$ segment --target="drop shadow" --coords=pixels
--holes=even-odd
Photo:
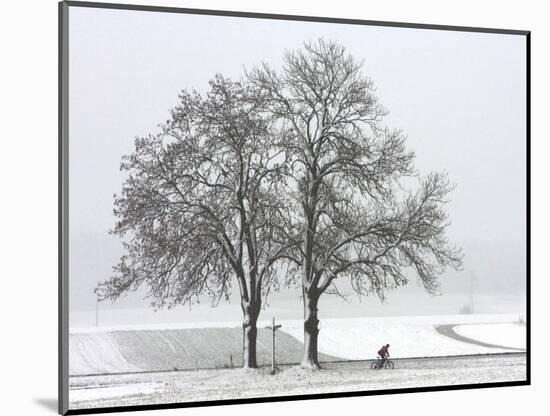
[[[35,398],[34,401],[37,404],[48,410],[49,410],[57,414],[58,408],[58,400],[54,398]]]

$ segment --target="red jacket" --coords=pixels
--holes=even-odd
[[[387,346],[383,346],[378,352],[379,355],[384,356],[389,355],[388,347]]]

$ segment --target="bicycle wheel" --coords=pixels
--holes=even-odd
[[[388,369],[394,369],[394,365],[393,361],[387,360],[385,364],[385,368]]]
[[[370,368],[373,369],[378,369],[379,363],[378,361],[373,361],[371,364]]]

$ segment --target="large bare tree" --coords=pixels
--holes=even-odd
[[[433,173],[423,177],[418,176],[413,166],[414,154],[405,149],[405,137],[400,131],[387,129],[381,123],[386,112],[375,97],[373,82],[362,74],[362,64],[355,61],[338,43],[320,40],[305,44],[303,50],[286,52],[282,72],[278,73],[265,64],[249,72],[248,79],[262,92],[257,97],[268,104],[283,138],[281,143],[292,166],[288,173],[289,185],[294,197],[294,222],[292,228],[300,231],[293,237],[298,246],[287,257],[301,267],[304,314],[304,354],[302,366],[319,368],[317,344],[319,330],[318,303],[322,293],[338,293],[337,281],[347,278],[356,292],[375,293],[383,298],[385,289],[405,285],[414,271],[429,293],[437,291],[437,278],[447,266],[460,268],[462,253],[449,244],[445,236],[448,220],[444,208],[448,193],[453,189],[445,174]]]
[[[232,279],[236,279],[239,288],[243,318],[243,367],[256,367],[257,320],[262,304],[262,297],[269,289],[278,286],[275,262],[285,256],[288,239],[282,234],[286,208],[279,187],[284,161],[270,144],[269,119],[265,117],[253,91],[245,84],[228,80],[218,75],[210,84],[210,89],[204,97],[197,93],[181,92],[178,104],[159,134],[136,139],[134,152],[122,160],[121,168],[127,175],[121,194],[115,197],[115,214],[118,220],[112,232],[123,239],[125,252],[112,277],[95,289],[101,299],[116,299],[124,293],[145,285],[154,307],[173,306],[189,302],[203,294],[210,294],[215,302],[228,297]]]

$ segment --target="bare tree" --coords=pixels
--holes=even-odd
[[[197,93],[181,92],[179,103],[159,134],[136,139],[134,153],[123,158],[120,169],[128,174],[121,193],[115,197],[115,214],[118,220],[112,232],[123,238],[125,253],[110,279],[95,289],[101,299],[114,299],[145,284],[154,307],[173,306],[189,302],[205,293],[211,295],[215,304],[229,295],[231,280],[235,277],[239,287],[243,317],[243,367],[256,367],[256,324],[262,304],[262,296],[278,285],[275,262],[285,256],[287,239],[282,233],[286,209],[278,189],[284,164],[280,154],[270,147],[269,123],[249,86],[233,82],[218,75],[210,84],[210,89],[204,97]]]
[[[318,300],[323,293],[339,293],[335,281],[347,278],[358,293],[375,293],[383,299],[385,289],[406,285],[409,272],[414,271],[429,293],[437,291],[437,278],[447,266],[459,268],[461,264],[461,253],[449,244],[445,236],[448,219],[443,207],[452,188],[445,174],[433,173],[421,179],[412,166],[414,154],[405,149],[405,136],[399,131],[385,128],[380,124],[386,112],[375,97],[373,83],[361,73],[362,65],[346,54],[344,47],[336,43],[320,41],[305,44],[305,49],[286,53],[282,73],[278,73],[265,64],[249,72],[248,79],[262,92],[257,96],[269,105],[284,139],[281,143],[291,163],[287,178],[295,183],[288,186],[294,190],[294,228],[300,232],[293,238],[297,245],[293,253],[286,257],[301,267],[304,310],[304,353],[302,367],[319,368],[317,347],[318,333]]]

